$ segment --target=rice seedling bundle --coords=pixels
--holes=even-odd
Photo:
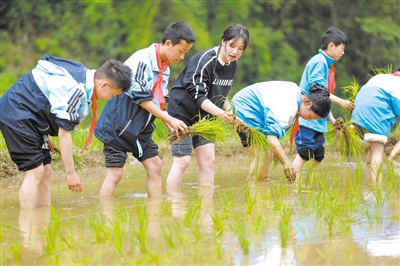
[[[256,129],[250,127],[241,121],[236,119],[235,119],[233,123],[233,132],[243,132],[246,136],[246,141],[249,145],[250,151],[251,149],[252,158],[254,158],[255,168],[254,176],[258,176],[260,174],[263,165],[269,154],[270,145],[269,144],[266,136]],[[275,160],[274,165],[275,167]]]
[[[235,120],[233,124],[233,130],[239,132],[246,134],[246,139],[248,144],[249,142],[251,148],[252,147],[257,147],[261,153],[265,154],[268,150],[270,147],[267,139],[266,136],[256,129],[250,127],[241,121],[237,120]]]
[[[341,159],[348,158],[346,159],[354,158],[358,158],[366,149],[366,147],[362,141],[359,134],[358,134],[357,130],[354,126],[351,121],[345,121],[340,117],[338,117],[335,122],[334,129],[329,132],[328,134],[336,135],[337,142],[339,146],[341,154]]]
[[[186,133],[179,132],[179,138],[175,133],[169,134],[169,144],[173,145],[178,142],[185,138],[197,136],[200,136],[209,141],[214,142],[223,142],[226,136],[224,128],[225,126],[223,120],[215,117],[211,118],[208,116],[204,116],[206,117],[201,118],[198,122],[188,127],[188,132]]]
[[[355,98],[361,86],[357,83],[354,77],[353,76],[353,80],[350,85],[343,87],[343,92],[349,96],[349,98],[347,100],[354,102],[355,100]]]

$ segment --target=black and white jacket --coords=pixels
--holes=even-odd
[[[202,51],[193,56],[187,63],[172,87],[169,95],[168,114],[183,121],[189,126],[195,123],[201,118],[210,114],[200,108],[204,100],[208,99],[221,109],[232,85],[237,68],[237,60],[225,64],[219,56],[219,51],[220,47],[214,47],[214,48]]]

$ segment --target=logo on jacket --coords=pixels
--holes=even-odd
[[[223,86],[232,86],[233,80],[234,79],[215,79],[212,84],[214,85]]]

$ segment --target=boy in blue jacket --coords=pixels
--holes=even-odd
[[[129,92],[116,97],[107,103],[102,113],[95,131],[95,136],[104,143],[103,153],[105,157],[105,165],[108,171],[99,193],[99,197],[110,197],[114,195],[115,190],[123,175],[123,170],[127,157],[127,152],[131,152],[136,159],[143,164],[147,172],[147,193],[149,197],[158,197],[162,194],[161,179],[162,162],[158,155],[158,147],[153,141],[151,135],[155,128],[153,123],[156,118],[162,119],[170,131],[178,134],[179,130],[186,132],[187,128],[186,124],[180,120],[172,117],[165,111],[164,107],[168,93],[167,86],[170,74],[169,64],[183,59],[185,54],[190,50],[195,40],[195,36],[191,28],[185,22],[176,22],[170,24],[165,31],[161,43],[153,44],[146,48],[138,51],[131,55],[125,62],[132,70],[132,85]]]
[[[392,74],[379,74],[373,77],[363,86],[362,86],[355,99],[355,107],[352,114],[351,120],[357,125],[359,130],[363,136],[364,142],[368,145],[367,163],[370,164],[369,173],[370,178],[374,181],[378,178],[378,170],[383,158],[384,150],[384,145],[387,141],[391,128],[400,116],[400,71],[397,71]],[[398,151],[399,146],[397,144],[389,157],[390,161]]]
[[[344,50],[347,43],[347,37],[341,30],[335,27],[331,27],[322,35],[321,47],[316,55],[309,60],[303,72],[299,86],[305,90],[308,95],[309,88],[317,83],[321,86],[329,89],[331,101],[338,104],[342,107],[348,110],[352,110],[355,105],[351,102],[342,99],[332,94],[335,88],[334,75],[334,62],[340,59],[344,54]],[[297,173],[300,174],[302,167],[306,161],[313,159],[317,166],[322,161],[325,153],[323,145],[325,141],[324,137],[324,133],[328,131],[327,126],[328,118],[331,123],[335,124],[335,119],[330,112],[328,117],[318,120],[313,120],[307,121],[301,118],[299,120],[300,127],[295,137],[296,149],[298,153],[293,163]]]
[[[54,145],[49,136],[58,136],[61,155],[65,168],[68,185],[71,191],[78,192],[82,190],[82,185],[79,177],[75,170],[72,153],[72,141],[70,131],[88,115],[88,108],[90,104],[97,107],[96,100],[107,100],[128,90],[130,86],[131,70],[121,62],[114,60],[109,60],[97,70],[87,69],[83,64],[66,59],[47,55],[39,60],[36,68],[21,77],[0,99],[0,127],[12,160],[17,164],[19,170],[26,172],[19,194],[20,208],[29,209],[41,206],[49,206],[51,202],[50,186],[51,166],[51,160],[50,149],[53,149]]]

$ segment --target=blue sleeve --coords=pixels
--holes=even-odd
[[[52,89],[49,94],[48,99],[51,105],[51,113],[55,114],[56,118],[55,119],[56,123],[59,127],[69,131],[74,129],[76,125],[77,125],[87,116],[88,112],[86,95],[81,87],[83,85],[81,84],[74,89],[72,89],[66,92],[65,90],[61,89]]]
[[[400,118],[400,99],[396,98],[397,97],[392,97],[391,103],[392,103],[394,113],[397,118]]]
[[[264,126],[265,125],[264,129],[262,133],[267,136],[268,135],[270,135],[278,137],[278,139],[280,139],[284,136],[285,132],[285,131],[280,125],[279,121],[278,121],[274,118],[270,116],[267,116],[265,122]]]
[[[317,83],[327,88],[327,76],[329,72],[329,70],[327,64],[321,61],[315,61],[314,63],[309,66],[308,73],[308,77],[307,82],[303,88],[304,89],[309,93],[309,89],[313,84]]]

